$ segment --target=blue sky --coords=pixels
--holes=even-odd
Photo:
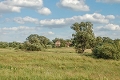
[[[9,42],[14,41],[18,41],[22,42],[26,40],[27,37],[31,34],[37,34],[43,36],[45,36],[51,40],[57,37],[58,38],[69,39],[73,36],[71,36],[74,31],[69,27],[76,22],[81,23],[79,22],[85,21],[83,22],[89,21],[93,23],[93,29],[96,36],[109,37],[113,39],[120,38],[120,9],[119,11],[120,5],[120,0],[0,0],[0,41],[5,41]]]

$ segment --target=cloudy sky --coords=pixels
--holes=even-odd
[[[77,22],[81,23],[79,22],[85,21],[83,22],[89,21],[93,23],[94,32],[96,36],[107,36],[113,39],[120,38],[120,8],[120,0],[0,0],[0,41],[5,41],[9,42],[14,41],[25,41],[26,38],[31,34],[37,34],[43,36],[45,36],[51,40],[57,37],[58,38],[62,38],[67,39],[71,38],[72,33],[74,33],[74,32],[70,27],[73,23]]]

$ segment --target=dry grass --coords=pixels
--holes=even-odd
[[[49,49],[43,52],[31,52],[19,51],[11,49],[0,49],[0,80],[119,80],[120,78],[120,61],[108,60],[99,59],[95,59],[91,57],[83,56],[85,55],[80,55],[76,53],[75,52],[73,48],[56,48],[54,49]],[[89,52],[90,52],[90,50],[86,50]]]
[[[91,49],[87,49],[83,52],[90,53],[92,53],[92,50]]]

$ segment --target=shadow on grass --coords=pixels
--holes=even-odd
[[[109,58],[111,59],[105,58],[99,58],[96,56],[92,54],[94,53],[83,52],[85,53],[79,55],[88,57],[92,58],[97,59],[110,60],[115,60],[115,59]],[[116,59],[117,60],[115,61],[120,61],[119,59]]]
[[[91,53],[85,52],[79,55],[89,57],[96,59],[98,58]]]

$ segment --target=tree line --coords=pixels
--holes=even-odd
[[[71,43],[70,46],[75,48],[76,52],[80,54],[83,54],[86,49],[91,49],[92,51],[92,56],[93,54],[96,58],[113,59],[120,59],[120,39],[114,39],[114,40],[108,37],[95,36],[93,30],[93,24],[90,22],[83,22],[79,23],[74,23],[71,27],[72,30],[74,30],[74,34],[72,34],[73,38],[64,40],[65,39],[60,38],[56,38],[51,41],[46,37],[45,36],[41,36],[37,34],[33,34],[29,35],[23,43],[17,42],[0,42],[0,48],[4,48],[11,47],[16,49],[20,49],[30,51],[41,51],[45,49],[52,48],[56,47],[55,46],[55,42],[60,40],[61,44],[59,47],[65,47],[67,42],[70,42]]]
[[[11,47],[12,48],[25,50],[30,51],[40,51],[50,48],[55,48],[56,47],[55,44],[56,41],[60,41],[61,45],[60,43],[59,49],[61,47],[66,47],[66,43],[68,42],[72,42],[72,40],[71,39],[67,39],[57,38],[53,39],[52,41],[47,38],[48,37],[37,35],[39,34],[33,34],[29,35],[26,39],[26,41],[22,42],[14,42],[16,41],[10,42],[2,42],[1,40],[0,44],[0,48],[6,48]],[[71,44],[70,46],[72,46]]]
[[[90,22],[83,22],[79,23],[75,23],[71,26],[71,30],[72,28],[75,32],[73,35],[72,33],[74,46],[75,48],[77,53],[83,53],[87,48],[88,50],[88,48],[92,50],[92,54],[97,58],[112,59],[120,59],[120,39],[116,39],[114,40],[108,37],[99,37],[101,36],[95,37],[93,30],[93,24]]]

